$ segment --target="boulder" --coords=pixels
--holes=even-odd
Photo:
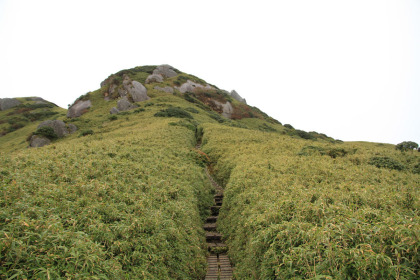
[[[42,147],[46,145],[48,145],[52,142],[50,140],[44,137],[42,137],[37,135],[33,135],[30,140],[29,146],[32,147]]]
[[[175,76],[178,75],[174,68],[172,66],[168,65],[159,65],[153,72],[153,74],[157,75],[161,75],[164,78],[170,78]]]
[[[246,104],[246,100],[239,95],[235,90],[232,90],[229,94],[231,97],[242,103]]]
[[[132,81],[131,84],[127,89],[132,98],[134,102],[139,102],[149,100],[150,98],[147,94],[147,90],[141,83],[136,81]]]
[[[156,82],[163,82],[163,76],[159,74],[152,74],[148,76],[145,82],[147,84],[148,84]]]
[[[172,87],[168,86],[165,87],[155,86],[154,89],[168,93],[172,94],[174,93],[174,89]]]
[[[0,111],[8,110],[9,109],[17,106],[21,104],[22,103],[18,100],[14,98],[0,98]]]
[[[119,111],[116,107],[112,107],[110,111],[110,114],[118,114],[119,112]]]
[[[133,109],[138,107],[137,105],[133,104],[129,101],[127,97],[122,97],[117,103],[117,109],[120,111],[125,111]]]
[[[213,100],[214,103],[220,107],[221,107],[222,111],[222,116],[230,119],[233,112],[233,108],[230,102],[228,100],[226,103],[222,103],[216,100]]]
[[[89,100],[84,100],[86,101],[79,100],[68,109],[67,117],[70,118],[75,118],[80,116],[85,113],[87,109],[91,107],[91,101]]]
[[[203,85],[190,81],[192,80],[187,80],[186,82],[179,87],[176,88],[182,93],[189,92],[193,92],[195,87],[196,89],[197,87],[202,88],[212,89],[214,88],[209,85],[203,86]]]
[[[63,121],[59,120],[49,120],[42,122],[37,128],[45,127],[45,126],[53,128],[54,132],[56,133],[59,138],[63,137],[69,133],[67,129],[66,125]]]

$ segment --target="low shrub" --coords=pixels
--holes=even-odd
[[[186,110],[186,111],[197,114],[200,112],[194,108],[190,107],[184,109]]]
[[[178,107],[172,107],[160,111],[155,114],[154,116],[157,117],[175,117],[182,118],[193,119],[193,117],[189,113],[182,109]]]
[[[292,125],[288,124],[284,124],[284,127],[291,129],[295,129],[294,128]]]
[[[375,166],[379,168],[386,168],[396,170],[401,170],[405,169],[404,165],[401,164],[401,163],[394,159],[389,157],[384,156],[382,157],[372,157],[369,161],[368,163]]]
[[[39,128],[32,134],[44,137],[49,139],[52,140],[58,139],[58,135],[57,135],[52,127],[45,126],[40,128]]]
[[[119,118],[115,115],[111,115],[111,117],[110,115],[108,119],[111,121],[117,120]]]

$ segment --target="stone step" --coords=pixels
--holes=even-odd
[[[206,235],[206,241],[210,243],[216,243],[222,239],[222,235],[220,233],[216,232],[206,232],[205,237]]]
[[[210,216],[206,219],[206,223],[215,223],[216,222],[218,217],[216,216]]]
[[[215,202],[215,206],[222,206],[222,202],[221,201],[219,202]]]
[[[204,223],[204,227],[203,225],[204,230],[209,231],[216,231],[216,227],[217,227],[216,223],[206,223],[205,225]]]

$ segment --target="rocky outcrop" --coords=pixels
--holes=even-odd
[[[49,120],[42,122],[37,128],[45,127],[49,127],[53,128],[54,132],[56,133],[59,138],[63,137],[69,133],[67,129],[66,125],[63,121],[59,120]]]
[[[127,97],[122,97],[117,103],[117,109],[120,111],[125,111],[133,109],[138,107],[137,105],[133,104],[129,101]]]
[[[172,87],[168,86],[165,87],[155,86],[154,89],[168,93],[172,94],[174,93],[174,89]]]
[[[29,146],[32,147],[42,147],[51,143],[51,140],[47,139],[47,138],[36,135],[33,135],[30,140],[30,142]]]
[[[136,81],[132,81],[131,85],[132,86],[128,88],[128,91],[132,98],[134,102],[139,102],[149,100],[150,98],[147,94],[147,89],[140,83]]]
[[[86,100],[84,101],[80,100],[76,102],[68,109],[67,117],[70,118],[74,118],[79,117],[85,113],[86,111],[87,113],[87,109],[91,107],[91,105],[92,105],[90,100]]]
[[[124,75],[124,79],[123,82],[122,87],[118,88],[118,92],[121,97],[125,97],[129,94],[131,96],[134,102],[139,102],[147,100],[151,98],[147,95],[147,89],[140,83],[136,81],[132,81],[129,77],[128,75]]]
[[[152,74],[150,75],[146,78],[146,79],[145,83],[148,84],[158,82],[163,82],[163,76],[159,74]]]
[[[39,129],[43,127],[51,127],[54,131],[54,133],[59,137],[57,138],[61,138],[69,134],[71,134],[77,131],[77,127],[73,124],[70,124],[66,125],[63,121],[59,120],[47,120],[38,125],[37,129]],[[38,135],[33,135],[30,140],[29,147],[41,147],[47,145],[51,143],[51,140],[45,137]]]
[[[17,106],[21,104],[22,103],[18,100],[14,98],[0,98],[0,111],[8,110],[9,109]]]
[[[212,89],[214,88],[209,85],[203,86],[203,85],[190,81],[192,80],[187,80],[187,82],[186,82],[179,87],[176,88],[182,93],[189,92],[193,92],[195,88],[201,88]]]
[[[161,65],[156,68],[153,72],[154,75],[160,75],[164,78],[169,78],[173,77],[177,75],[177,73],[173,67],[165,64],[166,65]]]
[[[232,90],[229,94],[231,97],[242,103],[246,104],[246,100],[239,95],[235,90]]]
[[[230,102],[228,100],[226,103],[222,103],[216,100],[213,100],[214,103],[221,108],[222,112],[222,116],[230,119],[233,112],[233,108]]]

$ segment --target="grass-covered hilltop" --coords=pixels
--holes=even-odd
[[[321,133],[298,130],[287,124],[283,125],[257,108],[251,106],[235,91],[228,92],[197,77],[182,72],[168,65],[136,67],[113,74],[103,81],[99,89],[81,96],[67,110],[39,97],[0,98],[0,279],[205,279],[208,251],[203,225],[213,201],[214,187],[207,178],[205,166],[224,189],[224,199],[217,225],[228,247],[228,255],[234,266],[234,279],[418,279],[420,272],[419,235],[420,153],[413,149],[412,142],[396,145],[362,142],[342,142]]]

